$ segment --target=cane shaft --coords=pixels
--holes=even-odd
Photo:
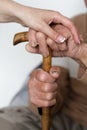
[[[49,107],[46,108],[42,108],[42,115],[41,119],[42,125],[42,130],[50,130],[51,122],[51,118],[50,117],[51,113],[50,115],[51,111]]]
[[[42,108],[42,130],[50,130],[51,121],[51,117],[49,116],[51,116],[51,112],[50,107],[45,107],[47,108]],[[49,71],[51,67],[51,50],[49,47],[49,56],[45,57],[43,57],[43,63],[42,67],[44,71],[49,72]]]
[[[49,72],[51,67],[51,49],[49,47],[49,55],[47,57],[43,57],[43,61],[42,68],[44,71]]]

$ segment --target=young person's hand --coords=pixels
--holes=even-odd
[[[79,40],[79,37],[76,29],[72,22],[67,18],[58,12],[56,11],[40,9],[30,7],[22,5],[11,0],[0,0],[0,22],[15,22],[20,24],[26,27],[33,29],[33,36],[35,33],[35,31],[38,31],[43,33],[49,37],[53,40],[57,42],[60,42],[64,40],[64,36],[60,34],[59,34],[54,30],[50,27],[51,22],[52,23],[56,23],[61,24],[68,28],[72,33],[74,37],[74,39],[78,44]],[[36,41],[31,41],[34,42],[38,42]],[[33,37],[35,37],[34,35]]]

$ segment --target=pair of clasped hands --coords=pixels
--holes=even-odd
[[[83,41],[82,37],[79,34],[80,42],[77,43],[71,31],[66,27],[61,24],[54,24],[50,26],[52,27],[52,29],[58,33],[59,36],[60,34],[60,42],[56,42],[51,39],[44,34],[40,32],[37,32],[31,29],[30,28],[29,35],[29,41],[30,43],[26,45],[26,48],[29,52],[34,53],[38,53],[43,55],[44,56],[48,56],[49,54],[48,45],[52,50],[52,56],[55,57],[70,57],[77,61],[79,61],[79,63],[84,64],[84,50],[86,53],[85,47],[86,49],[86,45]],[[46,107],[51,106],[55,104],[56,104],[56,100],[58,92],[58,90],[59,86],[57,81],[58,81],[61,71],[59,67],[57,66],[53,66],[50,70],[50,72],[48,73],[41,69],[37,69],[32,72],[30,76],[29,83],[29,96],[31,103],[32,103],[38,107]]]

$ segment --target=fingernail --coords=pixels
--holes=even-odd
[[[56,40],[56,42],[62,43],[67,39],[61,35],[59,35]]]
[[[52,75],[54,76],[58,76],[60,74],[56,71],[51,71]]]
[[[29,43],[31,47],[36,47],[37,45],[37,43],[36,42],[32,42],[30,43]]]

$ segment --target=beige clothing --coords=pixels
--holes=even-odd
[[[38,117],[30,111],[29,108],[29,107],[16,107],[12,108],[7,108],[2,110],[2,113],[0,110],[0,130],[39,130],[43,129],[41,127],[41,122],[40,118],[36,118]],[[58,113],[60,114],[54,114],[51,118],[52,121],[51,128],[50,130],[87,130],[87,127],[80,125],[77,123],[71,120],[69,117],[62,113]]]
[[[78,30],[78,31],[82,36],[85,42],[87,43],[87,13],[83,13],[85,14],[81,14],[76,16],[71,20],[73,21],[75,25]]]
[[[82,67],[80,67],[79,70],[78,75],[78,79],[75,79],[71,78],[70,81],[70,91],[67,99],[64,104],[65,105],[63,109],[64,114],[65,113],[75,121],[79,123],[80,124],[87,126],[87,72],[86,68]],[[81,14],[83,15],[79,15],[74,18],[73,17],[73,22],[74,22],[77,28],[82,35],[84,39],[84,40],[87,44],[87,14]]]

